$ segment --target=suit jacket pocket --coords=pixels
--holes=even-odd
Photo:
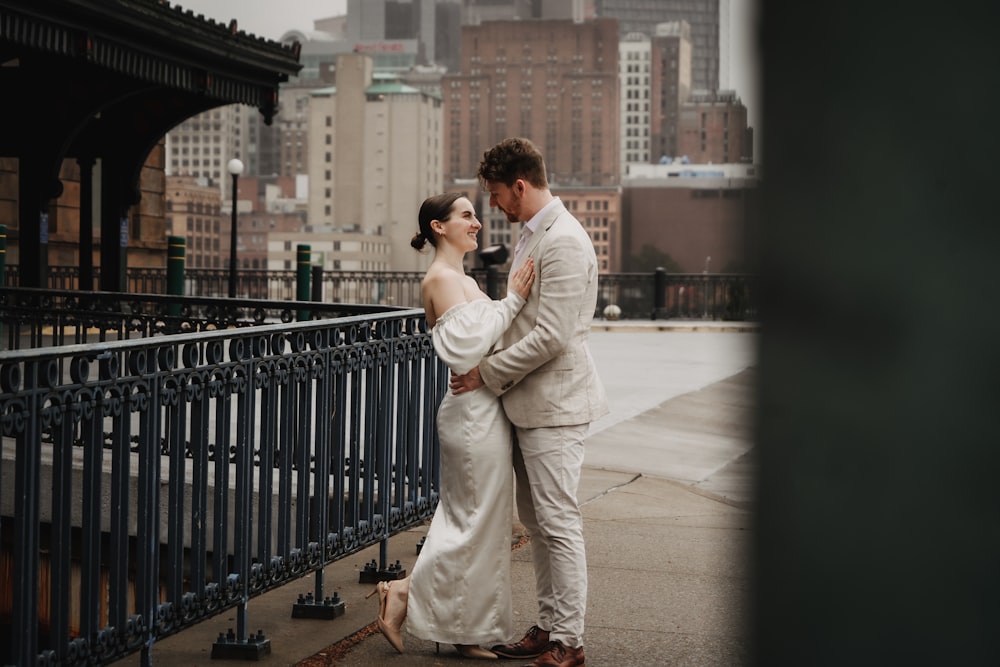
[[[576,356],[574,350],[570,349],[538,367],[534,372],[537,373],[542,373],[554,371],[572,370],[575,366],[575,360]]]

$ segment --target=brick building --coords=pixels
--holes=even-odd
[[[693,94],[687,103],[681,105],[678,133],[677,155],[686,156],[692,163],[711,164],[753,162],[753,130],[747,126],[747,109],[733,91],[719,91],[715,93]]]
[[[749,165],[651,165],[645,168],[634,167],[631,175],[624,180],[622,188],[622,254],[625,271],[634,270],[633,261],[648,246],[653,252],[669,256],[684,273],[719,272],[732,273],[755,271],[758,222],[756,212],[758,208],[756,169]]]
[[[588,233],[593,243],[598,262],[599,273],[615,273],[621,271],[621,193],[619,187],[593,188],[569,188],[555,187],[552,192],[561,199],[571,213],[577,218]]]
[[[229,217],[221,212],[221,194],[218,186],[210,186],[191,176],[167,176],[166,181],[166,234],[185,238],[185,266],[193,268],[225,268],[228,264]],[[225,242],[223,238],[223,229],[225,229]]]
[[[615,19],[598,19],[590,21],[555,20],[493,21],[462,28],[462,71],[442,77],[445,123],[445,183],[474,177],[484,149],[511,135],[530,138],[544,154],[550,179],[554,185],[600,187],[617,185],[619,177],[619,156],[618,25]]]

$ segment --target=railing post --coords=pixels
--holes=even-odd
[[[299,301],[306,301],[310,300],[310,277],[311,255],[311,246],[307,244],[299,244],[297,247],[297,266],[296,283],[297,287],[296,298]],[[311,317],[311,312],[307,310],[298,310],[297,317],[297,321],[308,321]]]
[[[6,256],[7,234],[7,228],[6,224],[0,224],[0,286],[6,286]]]
[[[0,224],[0,287],[6,287],[6,256],[7,234],[7,228],[6,224]],[[3,330],[2,325],[2,321],[0,321],[0,341],[2,341]]]
[[[665,308],[666,282],[666,269],[659,267],[655,269],[654,278],[653,305],[651,316],[651,320],[656,320],[661,309]]]
[[[320,265],[313,265],[311,268],[312,279],[311,292],[311,300],[315,302],[323,302],[323,267]]]
[[[184,292],[185,246],[185,238],[180,236],[168,236],[167,282],[167,295],[183,296]],[[180,316],[180,304],[171,303],[168,307],[168,315],[175,317]]]
[[[498,299],[498,268],[494,265],[490,265],[486,267],[486,292],[489,297],[494,300]]]
[[[37,659],[38,635],[39,590],[40,572],[39,553],[40,543],[41,445],[43,430],[39,397],[43,362],[25,363],[24,375],[25,405],[24,413],[28,418],[23,431],[16,438],[15,462],[14,527],[13,589],[12,593],[13,613],[13,626],[10,655],[13,664],[24,665],[35,664]]]

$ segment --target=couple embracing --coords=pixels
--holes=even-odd
[[[437,424],[441,446],[440,501],[430,525],[425,545],[408,578],[379,584],[379,628],[396,651],[404,652],[401,628],[422,639],[453,644],[464,657],[519,659],[534,667],[584,667],[583,639],[587,589],[586,558],[577,492],[589,424],[609,411],[587,344],[597,296],[597,263],[592,241],[579,222],[549,190],[543,157],[529,140],[512,137],[486,151],[477,173],[492,206],[501,209],[511,223],[525,223],[512,263],[506,298],[491,301],[462,267],[465,254],[476,249],[480,225],[470,200],[454,193],[427,198],[419,211],[419,231],[411,243],[418,250],[430,242],[435,255],[422,284],[424,306],[436,352],[451,370],[450,390],[440,403]],[[537,621],[520,640],[510,644],[512,625],[510,545],[514,467],[518,517],[529,531],[536,583]]]

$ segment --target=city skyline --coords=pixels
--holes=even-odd
[[[346,14],[347,0],[300,0],[294,3],[277,3],[272,0],[180,0],[173,4],[224,24],[235,18],[240,29],[257,36],[278,41],[289,30],[311,31],[315,20]],[[728,88],[735,90],[747,109],[749,121],[759,139],[754,142],[759,146],[761,109],[760,98],[760,76],[757,64],[759,58],[755,50],[757,11],[760,0],[730,0],[730,12],[731,26],[729,47]]]

